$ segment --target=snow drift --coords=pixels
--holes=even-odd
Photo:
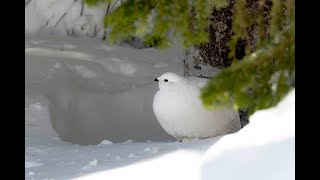
[[[161,141],[173,139],[160,126],[155,118],[152,108],[152,99],[159,87],[153,80],[164,72],[171,71],[183,74],[182,50],[176,47],[165,51],[159,51],[152,48],[139,50],[125,47],[107,45],[105,41],[66,38],[50,37],[27,38],[25,44],[26,77],[25,78],[26,96],[31,98],[42,96],[44,107],[49,109],[50,119],[42,122],[51,122],[52,126],[62,140],[84,145],[97,144],[106,139],[116,142],[121,142],[131,139],[135,141]],[[50,123],[45,126],[50,128]],[[28,132],[37,133],[33,130]]]

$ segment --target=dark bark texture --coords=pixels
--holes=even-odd
[[[209,78],[213,77],[217,73],[217,69],[222,69],[230,66],[232,62],[232,59],[228,57],[230,51],[227,45],[232,35],[233,11],[235,0],[231,0],[229,6],[220,10],[214,9],[209,19],[211,23],[207,30],[209,33],[209,38],[210,42],[205,44],[193,46],[185,50],[184,64],[185,68],[184,75],[187,76],[195,76]],[[256,48],[257,38],[257,31],[256,24],[253,24],[247,31],[249,35],[250,49],[251,53]],[[245,47],[248,41],[241,39],[237,43],[236,48],[235,59],[241,60],[245,54]],[[259,5],[257,0],[247,0],[248,14],[257,14]],[[263,9],[264,11],[264,18],[265,24],[268,24],[270,21],[271,0],[266,0],[266,3]],[[248,124],[248,118],[246,110],[239,110],[242,127]],[[270,29],[265,29],[266,35],[267,35]]]

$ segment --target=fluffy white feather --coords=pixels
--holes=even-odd
[[[204,78],[192,77],[183,77],[172,72],[168,72],[155,79],[158,83],[159,87],[159,91],[155,94],[153,102],[153,108],[156,118],[167,133],[178,139],[207,138],[232,133],[238,131],[241,127],[239,116],[239,114],[232,109],[228,108],[224,108],[213,111],[205,108],[202,104],[200,97],[201,88],[204,87],[209,80]]]

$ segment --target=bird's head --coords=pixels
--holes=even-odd
[[[168,86],[173,85],[177,83],[182,81],[184,78],[181,76],[177,74],[171,72],[167,72],[165,73],[154,80],[154,81],[158,82],[159,86],[160,89],[168,87]]]

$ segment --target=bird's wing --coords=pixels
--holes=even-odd
[[[211,79],[202,78],[193,76],[189,76],[185,78],[190,82],[190,83],[195,85],[196,86],[200,88],[203,88],[210,80]]]
[[[238,112],[234,111],[230,109],[225,111],[224,110],[225,116],[228,118],[226,119],[231,119],[231,121],[225,126],[224,130],[229,133],[233,133],[239,131],[241,129],[241,125],[240,118]]]

